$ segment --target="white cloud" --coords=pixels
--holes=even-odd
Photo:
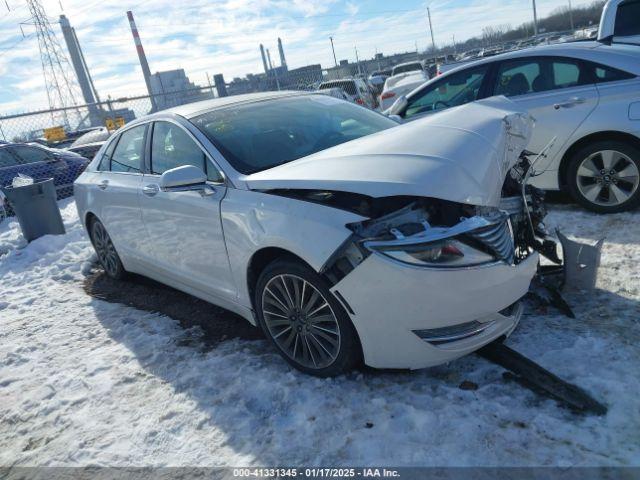
[[[206,85],[206,73],[223,73],[226,79],[263,71],[258,46],[261,42],[271,50],[272,61],[278,62],[276,38],[282,37],[289,66],[293,68],[311,63],[334,64],[328,36],[333,36],[338,58],[354,59],[356,45],[361,58],[370,58],[376,51],[389,54],[401,51],[414,51],[416,42],[424,49],[430,42],[425,2],[367,2],[352,0],[198,0],[188,2],[169,0],[124,0],[120,2],[106,2],[102,0],[62,0],[63,12],[59,0],[42,0],[60,42],[63,38],[55,21],[61,13],[66,14],[75,28],[97,88],[103,98],[145,93],[145,87],[125,11],[133,10],[152,72],[183,67],[193,82]],[[13,0],[9,3],[17,9],[0,18],[0,112],[33,110],[47,105],[41,70],[38,44],[35,37],[21,41],[13,48],[2,51],[22,38],[17,24],[30,16],[25,4]],[[450,43],[453,34],[458,41],[481,34],[483,26],[509,23],[514,26],[531,19],[530,4],[527,0],[466,0],[435,0],[430,2],[436,44]],[[537,0],[539,16],[543,17],[559,6],[558,0]],[[573,0],[574,6],[591,0]],[[33,32],[33,27],[25,26],[25,33]]]

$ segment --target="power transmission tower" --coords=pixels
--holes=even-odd
[[[44,9],[38,0],[26,0],[32,17],[30,22],[35,26],[38,40],[42,67],[48,101],[50,109],[60,109],[67,127],[71,127],[69,120],[67,108],[78,105],[80,96],[80,91],[74,79],[70,63],[53,30]],[[52,111],[52,118],[55,123],[55,117]],[[78,109],[78,118],[80,114]]]

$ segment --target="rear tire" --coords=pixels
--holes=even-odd
[[[567,173],[567,183],[568,189],[575,201],[587,209],[599,213],[615,213],[630,210],[640,205],[640,150],[630,144],[619,141],[599,141],[582,148],[570,158]]]
[[[100,263],[108,276],[113,279],[120,280],[124,278],[127,272],[124,268],[119,256],[104,226],[98,219],[94,218],[90,223],[89,227],[90,237]]]
[[[346,373],[357,365],[362,358],[361,349],[357,333],[350,319],[342,306],[330,291],[326,281],[313,270],[300,262],[289,260],[276,260],[267,266],[260,275],[256,284],[254,303],[259,323],[265,334],[284,359],[294,367],[302,372],[321,377],[328,377]]]

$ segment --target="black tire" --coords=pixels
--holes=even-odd
[[[637,178],[632,183],[628,177],[619,176],[620,171],[628,169],[635,173],[640,172],[640,150],[634,146],[620,141],[598,141],[581,148],[569,159],[566,182],[569,192],[575,201],[587,209],[597,213],[615,213],[630,210],[640,205],[640,186]],[[614,152],[614,158],[610,169],[606,171],[603,156],[607,152]],[[587,197],[587,192],[599,192],[595,198],[591,199]],[[597,176],[591,177],[591,173],[594,168]],[[586,171],[587,175],[583,175]]]
[[[115,248],[103,224],[96,218],[90,221],[89,228],[90,237],[100,263],[106,273],[111,279],[119,280],[124,279],[127,273]]]
[[[321,377],[330,377],[351,371],[361,360],[362,356],[360,344],[356,331],[350,319],[342,306],[330,291],[326,281],[308,266],[294,260],[282,259],[270,263],[260,275],[256,284],[254,300],[258,321],[265,335],[288,363],[302,372]],[[282,303],[276,302],[273,294],[282,295]],[[322,301],[326,302],[327,306],[322,308]]]

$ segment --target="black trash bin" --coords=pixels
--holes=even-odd
[[[16,215],[25,238],[28,242],[47,234],[66,234],[56,199],[56,192],[53,179],[49,179],[18,187],[4,187],[2,190]]]

